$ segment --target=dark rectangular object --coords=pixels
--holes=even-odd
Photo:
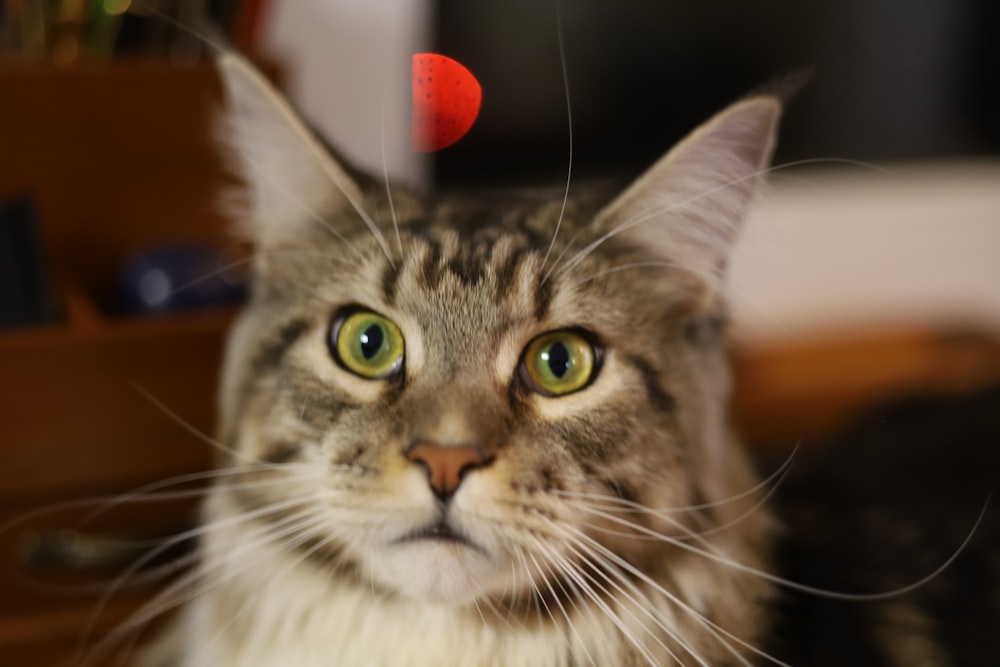
[[[59,321],[59,310],[46,269],[41,244],[38,220],[35,207],[31,198],[23,196],[0,203],[0,329],[50,324]]]

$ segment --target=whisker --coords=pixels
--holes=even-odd
[[[523,551],[518,550],[518,555],[521,560],[521,565],[524,570],[525,578],[531,586],[530,597],[529,602],[535,606],[535,611],[540,617],[542,614],[542,607],[539,601],[542,596],[542,592],[539,588],[531,571],[531,567]]]
[[[386,112],[386,92],[383,88],[383,93],[381,102],[380,131],[381,156],[384,184],[399,253],[401,262],[403,258],[403,251],[397,215],[395,210],[388,170],[385,134]]]
[[[636,636],[620,617],[592,586],[596,586],[603,595],[613,598],[609,591],[595,577],[572,562],[550,551],[549,559],[556,559],[561,563],[560,570],[573,579],[589,599],[598,606],[619,630],[624,638],[628,640],[643,657],[651,667],[656,667],[657,662],[643,642]],[[635,622],[679,663],[683,664],[673,653],[670,649],[663,644],[655,634],[630,611],[623,609],[631,618]],[[591,569],[595,572],[599,572],[600,568],[591,565]],[[584,557],[584,562],[590,565],[590,561]]]
[[[151,483],[110,499],[103,501],[101,505],[83,517],[78,525],[87,525],[104,514],[122,505],[146,504],[197,497],[210,492],[211,487],[154,493],[157,489],[200,481],[216,480],[230,489],[246,489],[262,487],[277,486],[287,483],[287,478],[283,478],[235,483],[224,478],[255,472],[280,470],[285,473],[292,469],[294,464],[276,464],[262,463],[251,466],[241,466],[187,474]],[[302,479],[320,479],[319,475],[307,468],[303,471],[314,474],[302,475]]]
[[[95,646],[105,653],[120,641],[122,637],[144,626],[153,619],[169,610],[180,606],[228,582],[254,566],[253,556],[262,557],[259,551],[261,546],[271,542],[281,546],[283,540],[296,533],[306,534],[310,530],[327,522],[328,518],[324,513],[314,511],[291,517],[277,524],[282,530],[265,529],[257,539],[239,543],[228,555],[225,562],[214,564],[215,570],[223,573],[221,577],[213,574],[211,583],[205,583],[208,573],[202,567],[170,586],[139,609]],[[198,580],[204,584],[172,599],[175,595]],[[234,561],[241,564],[236,567],[231,566]]]
[[[312,157],[331,183],[365,224],[385,255],[390,264],[395,268],[386,240],[371,217],[351,193],[342,181],[343,175],[338,173],[329,161],[329,157],[319,146],[312,136],[302,136],[302,132],[294,132],[286,125],[281,125],[280,129]],[[219,42],[211,39],[205,34],[173,18],[154,8],[149,8],[155,15],[179,29],[195,37],[219,54],[227,54],[233,52]],[[341,235],[331,228],[326,227],[342,239]],[[262,170],[255,166],[258,172],[268,177]],[[248,160],[247,164],[253,164],[254,160]],[[275,185],[272,178],[271,185]]]
[[[552,569],[553,565],[546,565],[545,570],[539,563],[533,554],[529,554],[541,577],[552,596],[576,641],[580,645],[586,656],[590,665],[597,667],[597,664],[590,652],[585,642],[562,602],[559,595],[555,590],[552,584],[552,580],[556,581],[565,596],[569,596],[562,582],[562,577],[558,577]],[[544,545],[535,537],[538,547],[544,548]],[[579,611],[578,605],[574,602],[574,608]],[[546,576],[546,569],[551,577]],[[573,600],[572,596],[567,598]]]
[[[767,658],[780,665],[785,665],[780,661],[754,647],[744,640],[723,629],[649,576],[609,549],[581,531],[574,528],[573,532],[578,536],[574,541],[572,536],[566,536],[571,540],[590,553],[610,560],[622,570],[630,573],[652,587],[669,601],[688,614],[718,640],[723,647],[748,667],[751,667],[749,662],[735,651],[726,641],[719,637],[717,633],[721,633],[739,644],[761,656]],[[616,568],[607,568],[625,585],[631,588],[636,586],[627,580]],[[586,541],[584,545],[580,540]]]
[[[714,630],[754,653],[781,667],[791,667],[777,658],[759,649],[710,620],[646,574],[578,529],[574,529],[580,540],[585,540],[592,548],[597,550],[623,570],[627,571],[652,587],[680,608],[691,615],[697,622],[707,629]],[[720,643],[731,652],[731,647],[725,642],[720,639]],[[749,665],[745,659],[735,654],[745,664]]]
[[[216,479],[256,471],[257,466],[220,469],[187,474],[156,481],[120,495],[78,499],[51,504],[22,513],[0,526],[0,535],[41,517],[67,511],[91,507],[95,508],[73,523],[73,530],[81,530],[105,514],[123,505],[148,504],[195,498],[211,492],[211,487],[156,493],[151,493],[158,489],[192,482]],[[284,480],[259,480],[238,484],[226,483],[229,488],[254,488],[287,484],[288,478]],[[130,540],[120,542],[128,546],[140,547],[159,543],[159,540]],[[262,463],[258,468],[269,470],[275,466]],[[315,476],[309,474],[297,479],[308,480]],[[284,470],[292,464],[284,464]],[[28,581],[33,585],[38,585],[32,580]]]
[[[96,617],[92,615],[88,622],[80,641],[73,663],[79,667],[86,667],[100,660],[121,645],[121,642],[135,630],[134,626],[123,629],[121,625],[117,626],[88,648],[92,636],[96,627]],[[143,605],[132,616],[139,613],[148,606],[161,604],[162,600],[168,598],[177,591],[189,585],[199,577],[199,573],[195,570],[180,578],[162,590],[148,602]],[[163,607],[160,612],[151,616],[153,618],[163,611],[167,611],[175,605]]]
[[[544,270],[557,239],[565,213],[569,197],[572,175],[574,142],[573,133],[573,118],[563,31],[562,10],[560,0],[555,0],[556,18],[556,30],[566,106],[568,133],[568,153],[566,183],[559,215],[548,247],[540,266]],[[544,273],[541,282],[545,283],[551,275],[552,268]]]
[[[596,515],[659,539],[664,542],[719,563],[738,571],[753,575],[786,588],[832,599],[850,601],[875,601],[889,599],[903,595],[921,587],[938,576],[953,563],[966,548],[982,522],[992,498],[992,493],[985,503],[969,533],[955,551],[937,568],[928,574],[912,583],[889,591],[868,594],[833,591],[799,583],[739,562],[715,552],[713,546],[704,542],[700,537],[688,531],[689,535],[707,547],[699,548],[680,540],[663,535],[645,527],[612,514],[591,508],[580,508]],[[682,525],[671,520],[677,527],[686,530]]]
[[[193,552],[152,570],[132,576],[133,582],[136,578],[141,580],[140,585],[155,580],[164,578],[185,570],[190,570],[186,576],[191,576],[193,572],[192,568],[198,561],[200,556],[197,552]],[[99,608],[90,612],[76,645],[74,663],[87,657],[87,645],[94,634],[103,608]],[[106,593],[107,583],[88,586],[95,593]],[[102,598],[98,604],[106,605],[108,601]],[[136,585],[130,582],[130,586]]]
[[[685,540],[699,539],[728,529],[738,524],[765,506],[778,489],[778,484],[784,477],[784,473],[776,484],[770,487],[763,496],[756,500],[749,508],[730,520],[703,529],[695,532],[683,527],[685,534],[673,537],[670,539]],[[666,520],[673,525],[680,527],[676,520],[668,518],[663,514],[677,513],[677,510],[659,511],[647,508],[637,503],[621,500],[621,504],[634,513],[642,513]],[[654,537],[647,535],[636,535],[630,532],[617,531],[601,527],[594,528],[605,534],[634,539],[656,541],[663,541],[663,536]],[[609,508],[605,505],[576,502],[576,505],[582,508],[597,508],[618,509],[613,507]]]
[[[625,507],[641,513],[648,513],[654,515],[688,513],[712,509],[734,503],[756,494],[768,486],[777,487],[789,472],[793,460],[799,450],[798,442],[781,465],[765,478],[753,486],[727,497],[717,500],[683,506],[660,508],[652,508],[637,502],[610,495],[560,490],[552,490],[553,494],[563,498],[589,500],[605,503],[616,507]]]
[[[338,176],[327,162],[328,156],[324,155],[319,149],[310,144],[306,147],[313,155],[330,180],[363,221],[375,239],[390,265],[396,268],[387,243],[384,236],[370,216],[348,191],[346,187],[341,183]]]
[[[278,549],[292,554],[296,553],[297,548],[302,545],[309,536],[313,529],[323,525],[328,519],[323,512],[314,512],[312,516],[297,523],[292,531],[285,531],[280,535],[273,535],[272,538],[280,538],[271,540]],[[265,589],[261,589],[248,596],[238,608],[214,634],[209,640],[209,644],[219,641],[226,630],[258,605],[254,604],[266,593]],[[277,581],[285,577],[319,550],[333,541],[326,537],[299,554],[270,577],[271,581]]]
[[[610,567],[606,560],[574,539],[569,534],[562,532],[568,539],[568,546],[582,562],[588,565],[593,572],[615,590],[624,598],[638,609],[669,637],[688,652],[703,667],[708,667],[707,663],[687,644],[676,630],[671,628],[641,601],[650,602],[648,595],[623,578],[618,579],[632,592],[626,591],[622,586],[611,579],[608,573],[616,574],[616,568]],[[680,664],[685,664],[670,647],[666,645],[640,621],[640,624],[673,659]],[[597,567],[594,559],[599,559],[602,567]]]
[[[90,614],[84,633],[85,641],[92,633],[101,615],[113,597],[121,590],[125,583],[147,564],[174,546],[216,530],[232,526],[285,510],[303,503],[302,499],[297,498],[292,500],[277,503],[212,522],[187,530],[160,541],[157,546],[135,560],[108,586]]]
[[[172,288],[167,292],[168,296],[173,296],[191,289],[217,276],[226,274],[234,269],[248,264],[252,262],[252,257],[243,257],[238,259],[233,260],[221,265],[217,263],[214,269],[196,278],[192,279],[187,282]],[[221,250],[220,254],[226,252],[226,250]],[[232,244],[229,248],[233,248]]]
[[[195,563],[198,558],[197,553],[191,552],[177,557],[162,565],[143,569],[139,572],[135,573],[128,584],[128,588],[138,588],[169,577],[176,572],[186,569]],[[25,579],[22,574],[19,579],[27,586],[51,596],[96,596],[105,592],[110,581],[100,581],[76,584],[49,584],[33,579]]]
[[[355,257],[361,257],[360,251],[338,230],[327,220],[315,210],[301,201],[298,197],[285,187],[267,171],[258,165],[254,157],[246,151],[240,151],[243,155],[246,163],[257,175],[268,183],[268,187],[275,189],[284,197],[285,202],[293,206],[341,242],[345,248],[351,252]]]
[[[764,174],[776,171],[782,171],[787,169],[801,166],[835,164],[859,167],[876,171],[886,174],[891,174],[895,172],[894,170],[872,162],[840,157],[826,157],[820,158],[806,158],[774,165],[764,170]]]
[[[240,452],[226,446],[217,440],[204,433],[174,411],[152,393],[136,382],[132,381],[131,386],[162,412],[191,435],[214,448],[233,457],[237,460],[253,462]]]
[[[585,284],[612,274],[628,270],[643,268],[655,268],[676,269],[680,268],[677,263],[664,260],[665,261],[648,261],[627,263],[596,272],[589,276],[578,280],[578,284]]]
[[[692,204],[724,190],[758,178],[766,174],[804,165],[826,163],[842,163],[888,171],[876,165],[847,159],[832,158],[820,159],[805,159],[761,169],[711,188],[702,192],[666,206],[652,208],[618,225],[587,245],[567,261],[560,270],[560,274],[565,274],[571,271],[600,245],[631,228]]]

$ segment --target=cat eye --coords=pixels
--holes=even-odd
[[[562,396],[579,390],[587,386],[594,376],[597,363],[597,349],[583,334],[569,330],[563,330],[544,334],[531,341],[526,348],[520,367],[522,378],[531,389],[546,396]]]
[[[354,310],[337,317],[331,330],[331,350],[337,362],[346,369],[366,379],[379,379],[387,377],[399,371],[402,367],[404,355],[404,339],[398,327],[385,317],[368,310]]]

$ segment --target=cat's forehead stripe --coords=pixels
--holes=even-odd
[[[491,300],[495,306],[519,293],[531,295],[535,315],[541,319],[548,313],[556,290],[552,281],[543,281],[540,273],[525,270],[526,265],[540,266],[541,252],[523,235],[516,233],[497,239],[486,236],[462,238],[446,231],[408,239],[407,243],[416,258],[408,263],[398,272],[387,264],[383,269],[382,279],[383,293],[389,305],[394,305],[398,295],[400,281],[408,281],[421,290],[431,292],[441,289],[443,279],[453,278],[464,288],[487,286],[492,293]]]
[[[437,288],[441,277],[441,249],[440,244],[433,240],[427,240],[427,249],[420,265],[420,269],[417,274],[418,284],[425,289],[432,290]]]

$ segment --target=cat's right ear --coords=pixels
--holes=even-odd
[[[243,229],[260,248],[295,239],[303,224],[312,224],[360,201],[361,195],[357,184],[334,159],[286,101],[253,66],[236,54],[225,52],[215,60],[223,88],[226,108],[219,139],[246,185],[245,204],[238,213]]]
[[[754,193],[767,169],[774,146],[778,122],[782,111],[781,97],[773,95],[761,95],[735,103],[696,129],[655,164],[599,215],[596,222],[598,230],[609,235],[619,235],[637,247],[647,248],[663,260],[684,270],[708,289],[707,295],[720,293],[725,268],[736,236],[748,211]]]

